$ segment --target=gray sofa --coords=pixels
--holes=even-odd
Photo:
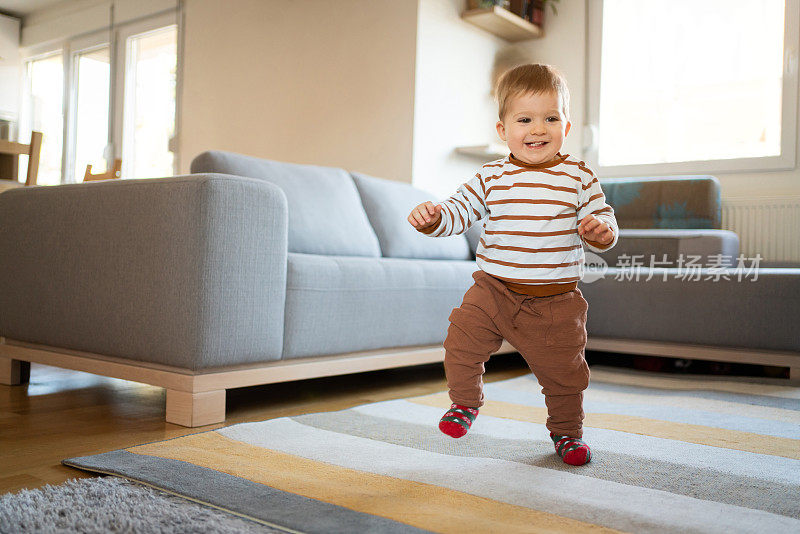
[[[464,235],[434,239],[418,233],[405,220],[411,208],[431,196],[409,185],[332,168],[282,163],[223,152],[205,152],[192,161],[192,175],[150,180],[123,180],[17,189],[0,194],[0,378],[6,384],[25,383],[31,361],[158,385],[167,389],[167,421],[195,427],[224,420],[226,389],[251,385],[441,361],[449,314],[471,284],[480,225]],[[737,255],[736,234],[718,229],[719,187],[712,177],[608,182],[607,194],[612,205],[616,194],[621,232],[619,244],[603,258],[611,265],[603,278],[580,286],[590,303],[588,348],[784,365],[797,371],[800,345],[792,330],[800,303],[800,269],[762,270],[757,282],[708,282],[615,280],[615,263],[623,254],[686,253]],[[686,194],[694,213],[703,212],[707,217],[688,217],[686,211],[659,210],[654,221],[641,208],[653,200],[640,194],[629,217],[622,202],[644,183],[646,193],[656,183],[655,198]],[[506,342],[498,352],[515,351]]]

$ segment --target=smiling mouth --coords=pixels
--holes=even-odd
[[[548,142],[544,141],[540,141],[536,142],[526,143],[524,144],[529,148],[540,148],[545,146]]]

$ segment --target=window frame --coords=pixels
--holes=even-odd
[[[181,89],[182,51],[182,13],[176,9],[116,26],[112,32],[108,28],[21,49],[21,61],[24,67],[23,84],[23,93],[20,106],[20,123],[28,121],[26,105],[28,97],[26,86],[30,83],[28,64],[32,61],[60,54],[62,58],[63,72],[62,108],[63,112],[63,137],[61,167],[61,184],[81,182],[84,176],[76,177],[74,173],[76,143],[77,75],[77,54],[105,46],[110,47],[110,58],[109,141],[104,154],[108,170],[112,167],[114,159],[123,157],[123,141],[125,88],[128,65],[127,58],[127,37],[157,30],[169,26],[177,26],[177,63],[175,133],[171,145],[174,156],[172,174],[177,174],[179,159],[177,139],[179,135],[179,97]]]
[[[642,176],[666,174],[729,173],[752,173],[793,170],[797,167],[798,113],[798,52],[800,37],[800,0],[785,0],[781,125],[781,155],[773,156],[625,165],[600,166],[598,159],[598,134],[599,120],[602,38],[603,0],[587,1],[587,31],[586,52],[587,72],[586,83],[587,105],[587,122],[584,151],[584,157],[600,176]]]

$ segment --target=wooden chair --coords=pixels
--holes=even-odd
[[[104,173],[96,174],[91,174],[92,165],[87,165],[84,178],[84,182],[91,181],[104,180],[118,178],[121,176],[121,159],[115,159],[113,167],[111,170]]]
[[[41,132],[31,132],[31,140],[30,144],[26,144],[4,140],[0,140],[0,179],[18,181],[19,165],[19,155],[25,155],[29,156],[25,185],[36,185],[38,172],[43,135]]]

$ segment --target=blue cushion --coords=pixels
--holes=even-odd
[[[721,197],[719,181],[715,177],[706,175],[690,176],[623,178],[601,179],[601,186],[608,202],[614,209],[619,228],[640,229],[656,228],[667,229],[721,229]]]
[[[376,234],[384,257],[431,259],[466,260],[472,259],[469,245],[464,235],[452,236],[440,238],[432,238],[416,230],[406,219],[414,207],[426,201],[436,202],[433,195],[405,183],[368,176],[360,173],[351,173],[361,198],[364,208]]]
[[[279,162],[222,151],[208,151],[197,156],[191,163],[191,173],[224,173],[266,180],[280,187],[286,195],[288,206],[288,251],[300,253],[376,257],[380,256],[380,247],[376,236],[368,220],[352,178],[342,169]]]

